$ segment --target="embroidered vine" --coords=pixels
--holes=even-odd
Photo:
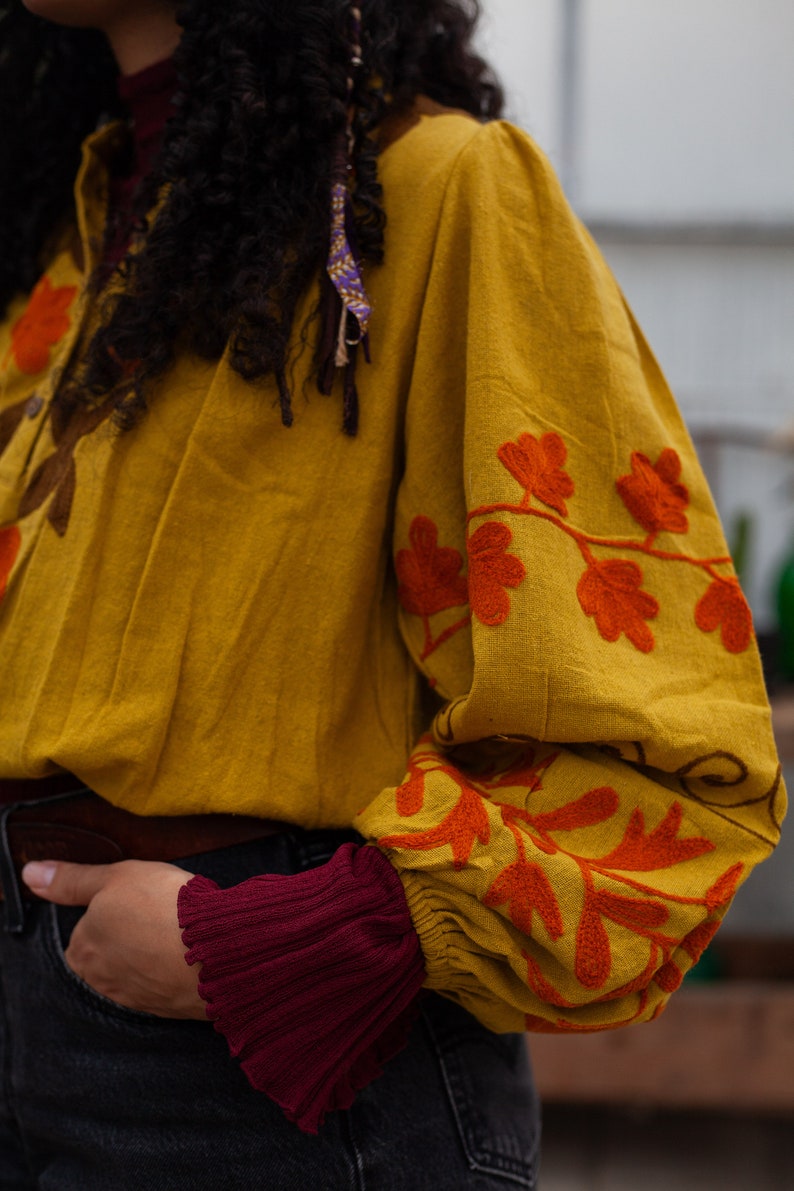
[[[637,538],[612,538],[586,533],[569,523],[567,502],[575,493],[575,482],[565,469],[567,447],[559,434],[547,433],[538,438],[526,432],[498,449],[498,459],[524,491],[520,501],[478,506],[467,514],[466,545],[469,563],[468,578],[462,576],[463,557],[451,547],[438,547],[438,530],[429,516],[416,516],[408,533],[412,548],[397,552],[398,595],[405,610],[422,618],[425,629],[422,661],[470,623],[470,617],[461,618],[434,638],[430,619],[440,612],[469,603],[471,615],[487,626],[503,625],[511,610],[509,590],[517,588],[526,577],[525,564],[508,550],[513,532],[496,514],[538,517],[567,535],[577,546],[585,566],[576,588],[578,603],[605,641],[615,643],[623,635],[641,653],[651,653],[657,643],[650,623],[660,614],[660,600],[645,588],[642,567],[629,554],[697,568],[709,582],[694,608],[694,623],[704,634],[718,631],[725,650],[739,654],[749,647],[753,634],[751,612],[734,576],[723,571],[731,566],[730,556],[701,557],[657,546],[661,533],[683,535],[689,531],[689,491],[681,481],[681,461],[674,449],[664,448],[655,463],[639,451],[631,454],[630,472],[616,479],[616,488],[626,509],[645,534]]]
[[[34,472],[21,498],[17,516],[24,518],[52,496],[47,515],[49,521],[59,535],[64,535],[69,521],[76,483],[74,453],[78,440],[95,430],[113,412],[113,402],[109,399],[94,407],[81,409],[67,417],[55,409],[51,416],[51,429],[56,449]],[[77,286],[54,286],[45,275],[35,287],[25,310],[11,328],[10,345],[2,364],[5,369],[12,359],[22,373],[32,376],[44,370],[50,365],[51,349],[59,343],[70,328],[69,310],[78,292]],[[5,450],[26,414],[29,399],[25,398],[4,410],[0,417],[0,452]]]
[[[430,773],[444,775],[460,792],[452,808],[442,821],[428,830],[393,834],[379,840],[380,846],[426,851],[449,846],[456,871],[467,865],[476,843],[489,844],[493,826],[487,807],[497,808],[502,823],[514,838],[516,858],[493,879],[483,899],[485,906],[501,909],[525,936],[538,939],[539,923],[552,943],[575,931],[574,974],[579,985],[594,995],[594,1004],[638,994],[637,1017],[647,1006],[649,984],[654,982],[668,994],[681,983],[684,974],[673,953],[680,948],[694,964],[717,929],[722,909],[730,902],[743,871],[741,863],[729,867],[701,897],[658,889],[642,875],[670,869],[716,850],[714,843],[703,836],[681,836],[683,813],[680,802],[673,802],[659,822],[650,827],[641,808],[634,808],[615,848],[591,855],[565,844],[566,834],[605,825],[620,812],[620,798],[611,786],[595,788],[553,810],[531,809],[547,773],[561,753],[527,746],[518,762],[503,772],[464,773],[434,749],[428,736],[428,748],[413,755],[407,780],[396,792],[396,808],[401,817],[412,817],[423,809],[425,780]],[[649,957],[643,971],[626,985],[602,992],[614,970],[608,924],[625,929],[646,942]],[[565,911],[540,860],[558,857],[577,870],[583,899],[567,898],[567,904],[582,904],[575,923],[566,923]],[[538,959],[526,950],[527,984],[543,1002],[564,1010],[577,1008],[541,969]],[[702,908],[705,918],[682,939],[669,931],[670,909],[675,904]],[[519,804],[501,800],[500,790],[520,790]]]
[[[459,574],[463,564],[461,554],[452,547],[438,547],[438,532],[433,520],[424,516],[417,516],[413,521],[409,531],[410,548],[397,551],[395,566],[398,582],[398,598],[406,611],[421,617],[425,631],[425,637],[422,658],[426,658],[446,640],[470,623],[470,617],[466,616],[446,630],[438,639],[433,639],[429,617],[442,611],[468,603],[468,587],[466,579]]]
[[[92,407],[83,407],[64,418],[56,409],[52,412],[51,425],[56,450],[41,463],[34,473],[20,501],[19,518],[27,516],[52,496],[46,517],[59,536],[63,536],[68,526],[76,485],[75,449],[81,438],[94,432],[113,412],[115,402],[112,395],[99,405]]]

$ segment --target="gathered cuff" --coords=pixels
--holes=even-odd
[[[385,1063],[404,1047],[418,1011],[418,995],[425,978],[424,961],[398,874],[378,848],[345,844],[323,866],[290,876],[263,874],[226,890],[204,876],[195,876],[179,891],[178,910],[188,964],[202,964],[198,989],[207,1006],[207,1015],[225,1039],[253,1087],[269,1095],[304,1132],[315,1133],[328,1110],[349,1108],[356,1093],[380,1074]]]

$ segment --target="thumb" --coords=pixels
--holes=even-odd
[[[105,884],[110,866],[102,865],[79,864],[60,861],[34,861],[25,865],[21,873],[23,881],[37,896],[61,905],[87,906]]]

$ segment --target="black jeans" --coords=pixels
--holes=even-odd
[[[493,1036],[453,1003],[429,994],[407,1048],[390,1063],[382,1076],[359,1094],[351,1111],[330,1114],[318,1137],[303,1135],[266,1096],[252,1090],[211,1023],[163,1019],[121,1007],[96,993],[67,967],[62,953],[81,910],[43,905],[32,908],[23,935],[0,935],[0,1067],[4,1084],[0,1104],[0,1189],[66,1191],[239,1191],[342,1191],[478,1191],[535,1186],[539,1136],[538,1110],[523,1036]],[[264,871],[289,873],[326,861],[343,838],[339,832],[295,832],[189,859],[183,865],[229,886]]]

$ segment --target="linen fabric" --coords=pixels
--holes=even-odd
[[[83,284],[101,238],[113,127],[88,139],[76,191],[78,238],[68,234],[32,295],[19,296],[0,335],[0,591],[0,776],[36,777],[63,766],[111,802],[146,815],[237,810],[313,827],[355,827],[397,870],[421,944],[430,987],[457,1001],[495,1031],[600,1029],[655,1016],[710,939],[739,883],[777,840],[784,797],[751,623],[697,459],[665,382],[596,247],[572,214],[542,153],[512,125],[420,112],[382,154],[387,266],[366,273],[373,306],[372,366],[360,368],[361,425],[356,439],[340,433],[340,403],[311,389],[314,291],[297,313],[293,360],[294,426],[281,426],[275,385],[247,386],[227,365],[183,355],[152,394],[149,416],[130,434],[115,435],[104,403],[64,424],[47,414],[60,376],[96,317]]]

